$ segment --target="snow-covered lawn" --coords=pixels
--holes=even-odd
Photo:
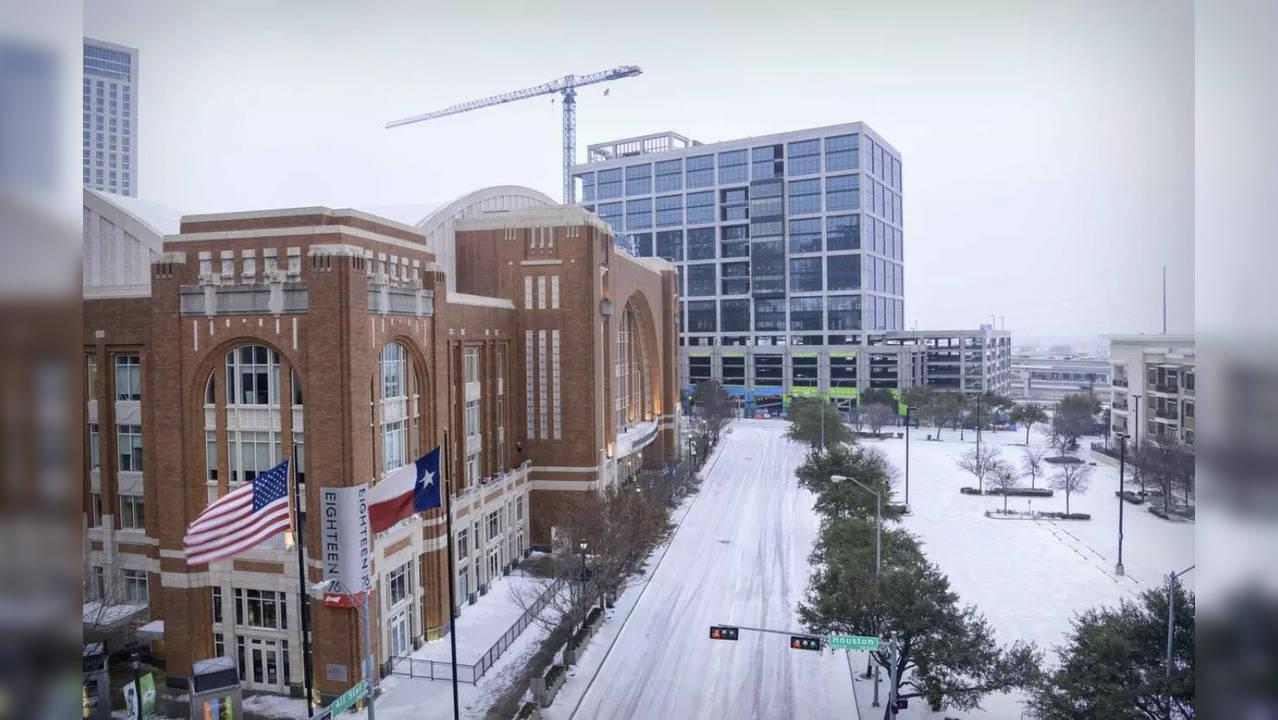
[[[456,621],[457,663],[470,665],[478,662],[524,612],[518,598],[528,598],[523,602],[530,603],[545,588],[548,581],[514,574],[497,579],[486,595],[479,597],[475,605],[464,605]],[[433,641],[427,642],[410,654],[413,659],[449,662],[451,654],[450,640],[448,635]]]

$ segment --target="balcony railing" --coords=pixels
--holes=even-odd
[[[1163,382],[1154,384],[1153,389],[1158,392],[1173,394],[1177,393],[1179,390],[1179,384]]]
[[[1174,408],[1164,408],[1156,411],[1155,415],[1159,418],[1169,420],[1179,420],[1179,412]]]
[[[1118,387],[1128,387],[1128,379],[1124,377],[1122,378],[1114,378],[1111,385]]]

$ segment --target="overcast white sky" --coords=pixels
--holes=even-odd
[[[924,328],[974,327],[998,313],[1015,336],[1084,336],[1107,332],[1159,331],[1161,266],[1168,267],[1168,330],[1193,330],[1193,16],[1188,0],[862,3],[858,2],[569,3],[273,2],[159,3],[148,1],[86,0],[85,34],[140,48],[139,185],[141,197],[193,212],[324,204],[339,207],[442,201],[490,184],[521,184],[560,196],[560,115],[558,103],[543,97],[388,131],[384,122],[458,102],[622,64],[640,65],[644,75],[582,90],[578,108],[579,161],[589,143],[669,129],[706,142],[856,120],[866,121],[903,153],[907,323]]]

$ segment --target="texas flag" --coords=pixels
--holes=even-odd
[[[372,532],[381,532],[414,513],[441,506],[440,448],[438,446],[412,463],[397,469],[382,481],[370,489],[368,495],[370,528]]]

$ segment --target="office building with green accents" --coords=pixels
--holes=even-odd
[[[574,167],[576,198],[612,227],[618,245],[636,255],[664,257],[679,268],[681,380],[687,388],[704,379],[719,379],[749,410],[780,408],[794,396],[821,395],[850,403],[867,387],[902,389],[923,381],[924,363],[921,348],[886,342],[890,334],[905,329],[901,158],[895,149],[864,123],[851,123],[708,144],[668,132],[590,145],[586,163]]]

